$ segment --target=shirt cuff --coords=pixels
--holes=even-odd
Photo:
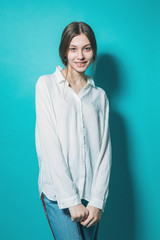
[[[57,200],[59,208],[59,209],[63,209],[75,206],[79,204],[81,204],[81,200],[79,196],[77,195],[76,195],[72,197],[67,199],[61,200]]]
[[[87,205],[93,206],[102,210],[103,213],[104,211],[104,210],[106,202],[105,200],[94,198],[95,199],[91,199],[88,203]]]

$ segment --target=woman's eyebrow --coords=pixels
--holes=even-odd
[[[91,45],[91,44],[87,44],[82,47],[85,47],[89,45]],[[72,44],[69,46],[73,46],[75,47],[77,46]]]

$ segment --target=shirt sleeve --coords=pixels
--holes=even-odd
[[[91,197],[89,202],[88,205],[96,207],[100,209],[104,212],[104,210],[109,190],[109,182],[111,166],[111,160],[112,156],[111,149],[111,143],[109,125],[109,102],[107,97],[105,93],[104,115],[104,130],[101,143],[101,147],[96,164],[95,171],[94,169],[94,174],[91,191]]]
[[[75,185],[71,178],[70,172],[64,158],[60,141],[57,134],[56,123],[56,118],[54,110],[51,101],[49,93],[45,84],[42,85],[39,80],[36,85],[36,132],[35,136],[37,156],[40,164],[43,162],[43,164],[49,173],[51,181],[51,185],[53,185],[56,192],[56,196],[58,204],[60,209],[71,207],[81,203],[80,197],[79,196]]]

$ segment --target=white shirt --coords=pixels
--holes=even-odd
[[[40,76],[36,84],[36,125],[35,132],[36,148],[39,165],[39,176],[38,183],[40,196],[43,191],[49,199],[57,201],[60,209],[67,208],[81,203],[81,199],[85,199],[89,201],[88,205],[94,206],[100,209],[104,212],[108,192],[111,164],[111,146],[109,126],[109,104],[107,96],[105,92],[102,88],[96,86],[92,78],[86,74],[87,83],[78,94],[69,86],[69,82],[66,80],[61,72],[62,68],[57,65],[55,73],[47,75]]]

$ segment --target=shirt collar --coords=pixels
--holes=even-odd
[[[66,81],[66,80],[61,72],[63,68],[58,65],[56,67],[56,80],[58,84],[59,84]],[[94,87],[95,87],[95,83],[92,77],[88,75],[86,75],[87,80],[89,84],[90,84]],[[68,81],[67,82],[69,85]]]

